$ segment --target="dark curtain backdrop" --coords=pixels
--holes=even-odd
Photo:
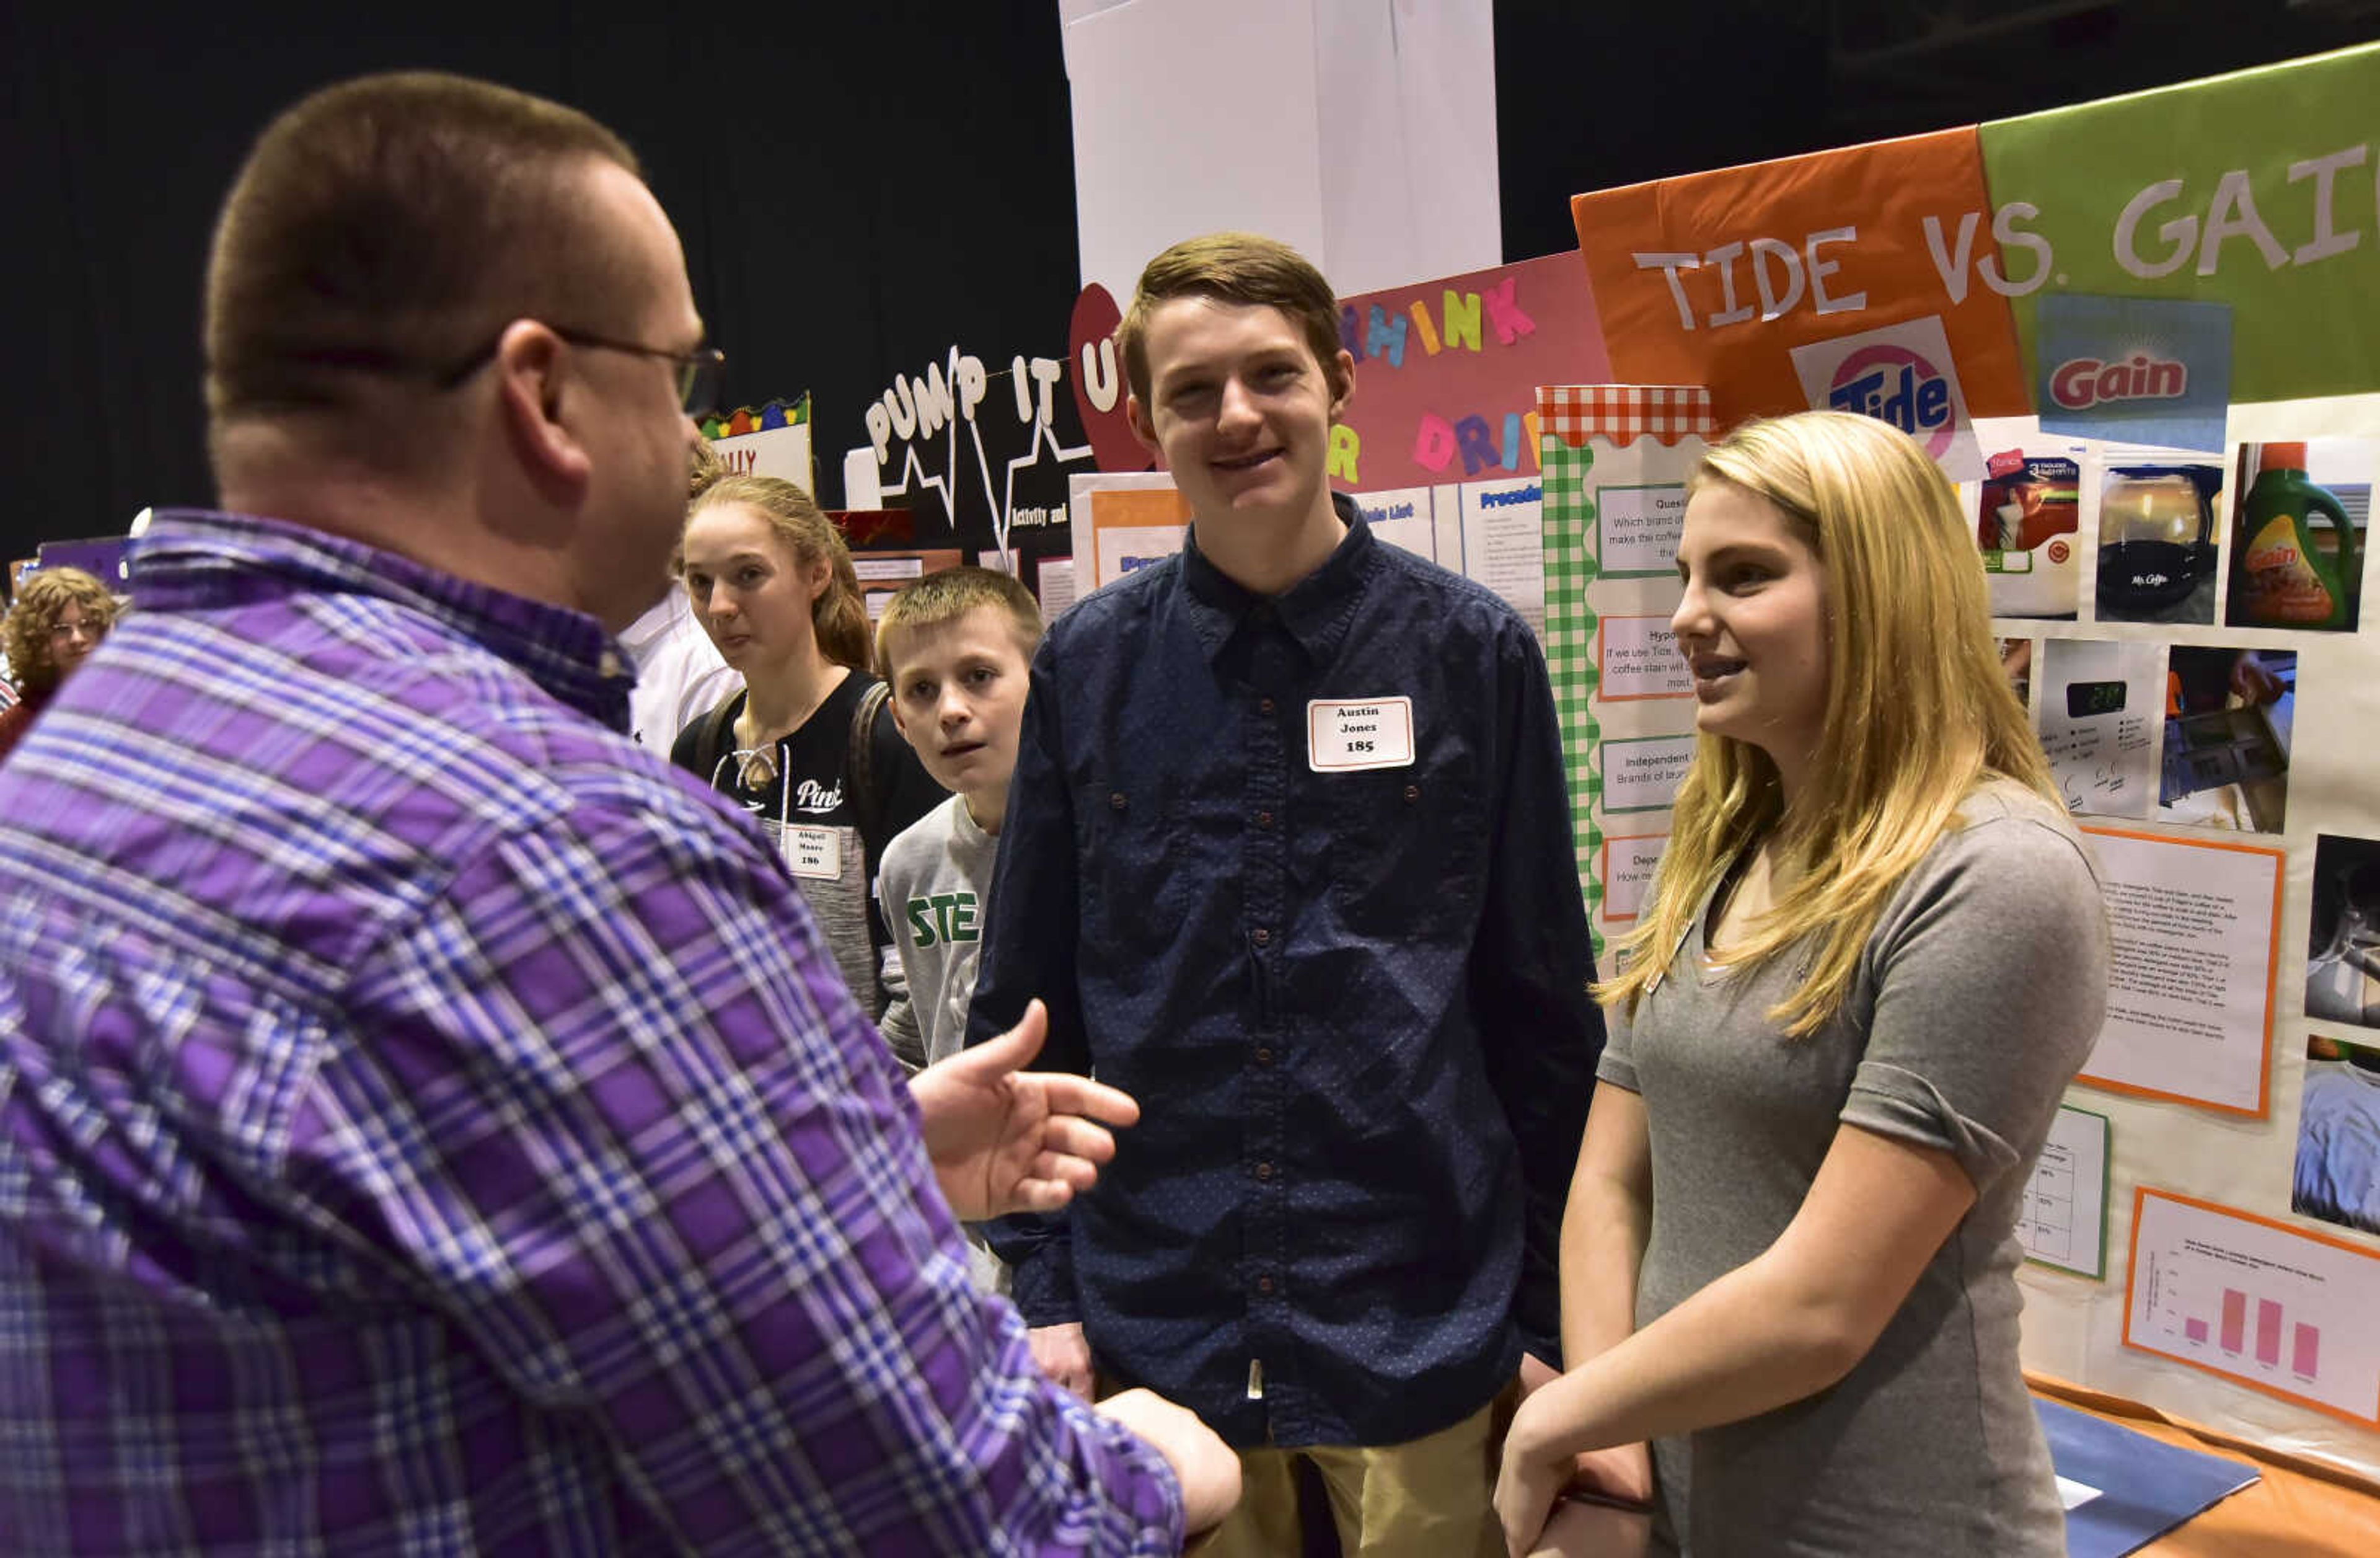
[[[2380,35],[2380,0],[1495,0],[1500,200],[1508,261],[1575,247],[1568,198],[1590,190],[2031,113],[2369,42]]]
[[[28,554],[40,540],[119,532],[141,505],[207,501],[198,390],[197,302],[209,221],[249,140],[273,112],[315,85],[368,69],[425,65],[482,75],[584,107],[635,144],[686,242],[697,298],[728,354],[731,404],[814,391],[822,493],[839,501],[841,452],[865,441],[861,413],[896,372],[918,373],[954,342],[1001,368],[1008,352],[1061,354],[1077,275],[1068,104],[1055,0],[875,0],[712,9],[734,23],[541,0],[498,5],[68,6],[23,1],[0,7],[0,207],[9,218],[0,250],[8,487],[0,519],[0,558]],[[1517,260],[1572,246],[1566,199],[1585,189],[2029,111],[2362,41],[2378,31],[2374,0],[1951,0],[1918,6],[1897,0],[1496,0],[1503,255]]]
[[[814,391],[821,486],[839,502],[841,451],[866,442],[861,412],[898,369],[918,373],[950,347],[1062,356],[1077,272],[1068,98],[1053,0],[889,0],[706,8],[729,21],[704,22],[691,7],[627,7],[528,0],[492,4],[67,6],[13,1],[0,8],[0,198],[10,220],[0,250],[8,481],[0,510],[0,558],[28,555],[42,540],[119,533],[142,505],[207,502],[197,324],[204,252],[214,211],[250,140],[273,113],[317,85],[375,68],[437,67],[481,76],[582,107],[629,140],[684,238],[697,301],[727,355],[730,405]]]

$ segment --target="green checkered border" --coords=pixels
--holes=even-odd
[[[1603,890],[1597,870],[1602,839],[1596,803],[1602,781],[1595,766],[1601,736],[1593,703],[1599,678],[1596,649],[1597,619],[1588,601],[1588,585],[1597,575],[1595,511],[1587,481],[1595,459],[1590,444],[1573,446],[1549,432],[1541,434],[1542,536],[1546,596],[1546,650],[1565,751],[1577,866],[1598,962],[1604,954],[1604,938],[1592,929]]]

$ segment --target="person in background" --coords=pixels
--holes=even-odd
[[[0,625],[15,700],[0,711],[0,760],[14,749],[67,677],[78,670],[116,620],[117,603],[101,580],[84,570],[64,566],[29,573],[23,579],[15,603]]]
[[[848,549],[809,494],[779,477],[727,476],[706,488],[691,505],[683,542],[686,587],[698,619],[745,685],[678,735],[671,759],[756,817],[791,870],[850,989],[873,1021],[911,1041],[895,1049],[905,1065],[919,1065],[898,958],[872,897],[875,870],[892,838],[929,811],[944,796],[899,734],[883,683],[869,675],[871,638]]]
[[[674,555],[654,600],[619,637],[638,673],[629,699],[630,734],[639,744],[667,753],[680,732],[736,690],[741,679],[723,661],[690,609],[682,575],[682,560]],[[727,473],[706,437],[697,443],[691,464],[689,501]]]
[[[877,660],[886,674],[895,722],[930,776],[953,794],[888,845],[877,882],[879,907],[893,934],[905,976],[914,1034],[892,1038],[896,1051],[914,1046],[929,1064],[957,1054],[964,1043],[986,922],[999,834],[1003,822],[1032,657],[1043,627],[1032,592],[1012,575],[971,566],[930,574],[902,588],[886,605],[877,629]],[[969,1230],[978,1283],[997,1291],[1007,1291],[1007,1271],[975,1230]]]
[[[1997,655],[1981,574],[1949,481],[1910,438],[1878,420],[1819,411],[1744,425],[1710,449],[1688,486],[1672,629],[1693,677],[1699,736],[1652,894],[1599,995],[1614,1018],[1563,1227],[1563,1376],[1522,1402],[1507,1437],[1496,1498],[1511,1551],[1611,1552],[1626,1539],[1710,1558],[1900,1552],[1948,1558],[2051,1558],[2065,1552],[2060,1499],[2019,1363],[2016,1222],[2046,1131],[2102,1023],[2109,942],[2097,875]]]
[[[207,426],[222,511],[162,511],[132,552],[136,612],[0,771],[0,1540],[10,1558],[75,1553],[1169,1553],[1236,1498],[1237,1462],[1191,1415],[1146,1393],[1088,1409],[1041,1378],[1014,1310],[971,1287],[955,1218],[1058,1206],[1091,1183],[1133,1102],[1083,1077],[1023,1072],[1042,1020],[905,1082],[845,988],[783,865],[740,813],[625,737],[628,672],[613,634],[639,614],[683,528],[694,399],[714,365],[674,232],[624,142],[580,112],[443,73],[401,73],[326,87],[277,116],[248,155],[218,221],[205,279]]]
[[[995,1234],[1046,1369],[1087,1395],[1095,1380],[1155,1387],[1197,1410],[1241,1450],[1248,1498],[1213,1540],[1215,1555],[1297,1551],[1301,1464],[1320,1475],[1346,1552],[1371,1558],[1459,1558],[1500,1545],[1489,1503],[1498,1406],[1526,1369],[1550,1378],[1558,1356],[1557,1231],[1602,1037],[1555,706],[1542,653],[1523,617],[1487,589],[1379,541],[1325,476],[1331,426],[1354,386],[1330,285],[1302,255],[1272,239],[1226,233],[1179,243],[1149,262],[1118,334],[1133,427],[1177,482],[1193,517],[1184,550],[1068,608],[1036,655],[1006,811],[970,1038],[986,1039],[1043,995],[1052,1015],[1049,1063],[1084,1069],[1151,1101],[1130,1153],[1069,1213]]]

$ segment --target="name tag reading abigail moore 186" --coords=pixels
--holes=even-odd
[[[802,880],[838,881],[841,875],[841,836],[837,829],[826,826],[789,825],[783,829],[781,841],[783,858],[792,874]]]
[[[1411,698],[1402,696],[1354,701],[1313,700],[1308,703],[1309,765],[1315,772],[1340,772],[1409,766],[1415,761],[1413,706]]]

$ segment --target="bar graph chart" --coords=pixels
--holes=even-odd
[[[2268,1370],[2281,1368],[2285,1304],[2269,1298],[2254,1298],[2256,1319],[2253,1355],[2254,1363]],[[2250,1294],[2238,1287],[2227,1286],[2221,1290],[2219,1352],[2238,1358],[2245,1352]],[[2314,1323],[2300,1320],[2291,1323],[2289,1373],[2309,1382],[2318,1376],[2320,1327]],[[2183,1340],[2192,1346],[2205,1346],[2211,1334],[2208,1318],[2185,1314],[2182,1323]]]
[[[2138,1192],[2124,1333],[2126,1345],[2168,1357],[2264,1391],[2367,1423],[2380,1424],[2380,1336],[2361,1318],[2380,1311],[2380,1258],[2361,1248],[2235,1210],[2145,1188]]]

